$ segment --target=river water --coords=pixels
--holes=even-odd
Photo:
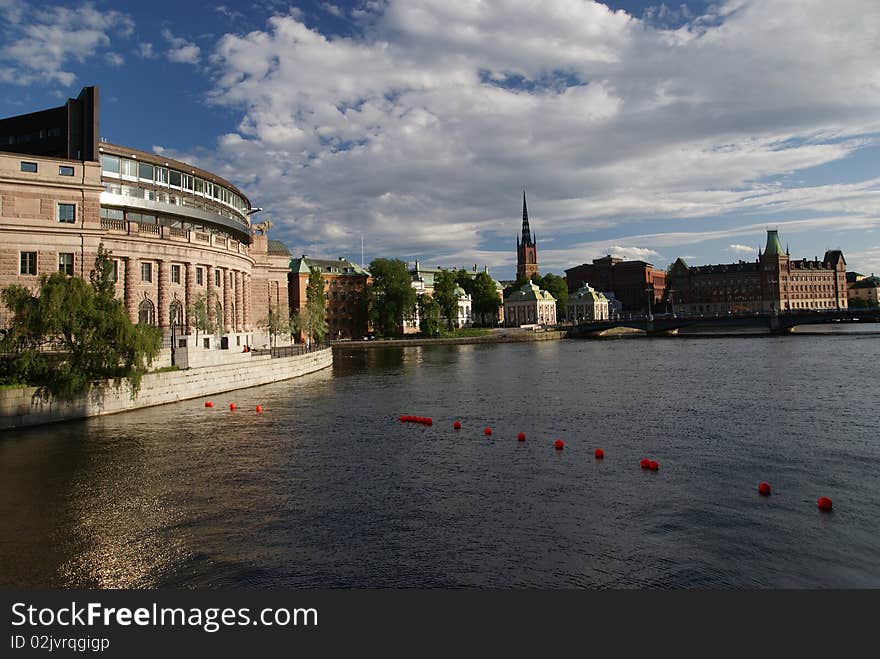
[[[337,350],[333,368],[296,380],[215,396],[213,410],[197,400],[95,419],[0,434],[0,585],[23,587],[213,587],[752,588],[880,587],[880,447],[875,396],[880,352],[880,335],[848,335],[693,339],[567,340],[538,343]],[[400,423],[401,413],[433,417],[433,426]],[[657,473],[639,469],[643,456],[660,461]],[[819,496],[833,499],[833,513],[817,511]],[[774,488],[770,498],[757,495],[761,480]],[[606,452],[602,462],[592,456],[598,446]],[[561,452],[552,447],[556,438],[567,443]]]

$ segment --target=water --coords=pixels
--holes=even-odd
[[[880,586],[880,460],[875,392],[880,336],[846,336],[574,341],[336,352],[335,367],[297,380],[216,396],[213,411],[197,400],[135,412],[0,435],[0,585],[34,587],[236,587],[791,588]],[[399,423],[401,413],[434,417],[433,427]],[[637,464],[645,455],[661,462],[658,473],[642,471]],[[821,514],[814,503],[820,495],[833,498],[834,512]],[[766,480],[774,487],[770,498],[757,495],[757,483]],[[596,446],[605,449],[605,461],[592,459]],[[551,448],[557,437],[567,442],[564,452]]]

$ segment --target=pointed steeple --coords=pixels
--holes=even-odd
[[[527,207],[525,190],[523,188],[523,204],[521,244],[524,245],[533,245],[529,224]]]

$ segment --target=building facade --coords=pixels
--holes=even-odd
[[[132,321],[153,324],[162,329],[168,346],[174,334],[177,347],[234,348],[268,342],[260,324],[272,306],[288,314],[287,276],[289,256],[270,249],[265,234],[256,235],[250,223],[251,202],[235,185],[215,174],[180,161],[97,139],[98,88],[88,87],[64,106],[0,121],[0,286],[19,284],[36,291],[40,275],[58,271],[87,278],[101,243],[112,255],[117,294]],[[202,299],[217,330],[194,345],[193,305]],[[8,321],[8,311],[0,307],[0,326]]]
[[[307,286],[311,269],[317,269],[322,276],[328,331],[328,337],[333,340],[346,339],[360,339],[368,333],[367,300],[368,287],[371,283],[370,273],[356,264],[341,257],[336,260],[328,259],[316,259],[303,255],[290,261],[289,288],[291,314],[305,307],[307,302]]]
[[[842,252],[835,250],[826,252],[822,260],[793,259],[783,250],[776,230],[768,230],[766,247],[753,262],[740,261],[736,263],[690,267],[679,257],[670,270],[670,295],[675,313],[698,314],[738,313],[841,309],[847,307],[846,264]]]
[[[852,306],[880,306],[880,277],[873,275],[861,278],[848,285],[847,295],[848,303],[856,303]]]
[[[510,327],[516,327],[524,325],[556,325],[556,299],[548,292],[541,289],[535,284],[529,281],[510,294],[504,302],[504,325]]]
[[[415,261],[414,267],[409,271],[412,278],[412,286],[417,295],[425,295],[433,298],[434,292],[434,277],[440,272],[441,268],[431,269],[425,268],[420,265],[419,261]],[[456,286],[455,291],[457,298],[457,308],[456,315],[452,320],[453,327],[458,328],[469,327],[473,326],[472,298],[460,286]],[[403,327],[404,334],[412,334],[420,332],[420,325],[421,321],[417,305],[412,319],[404,320]],[[447,323],[447,318],[443,316],[439,319],[442,324]],[[452,272],[457,273],[457,269],[453,268]]]
[[[536,238],[532,236],[529,223],[525,191],[523,191],[523,200],[521,234],[517,241],[517,281],[530,280],[533,275],[538,273],[537,247]]]
[[[627,261],[609,255],[593,260],[591,264],[584,264],[565,270],[567,287],[572,295],[585,284],[607,295],[611,292],[622,305],[623,310],[633,312],[641,311],[645,312],[657,305],[664,297],[666,285],[666,273],[643,261]]]
[[[569,298],[566,304],[566,313],[567,319],[575,323],[609,320],[609,305],[608,300],[602,293],[595,290],[590,285],[585,283],[573,294]]]

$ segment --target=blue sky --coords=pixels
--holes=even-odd
[[[101,89],[101,134],[113,142],[169,154],[220,173],[242,187],[294,254],[360,259],[363,236],[365,261],[382,256],[451,267],[487,264],[497,279],[513,278],[523,185],[526,189],[542,272],[557,272],[608,253],[665,266],[681,255],[694,265],[754,259],[768,228],[778,228],[793,257],[815,257],[832,247],[843,249],[851,270],[880,273],[880,4],[873,0],[739,0],[675,3],[567,0],[358,0],[347,2],[77,2],[0,0],[0,117],[56,106],[91,83]]]

